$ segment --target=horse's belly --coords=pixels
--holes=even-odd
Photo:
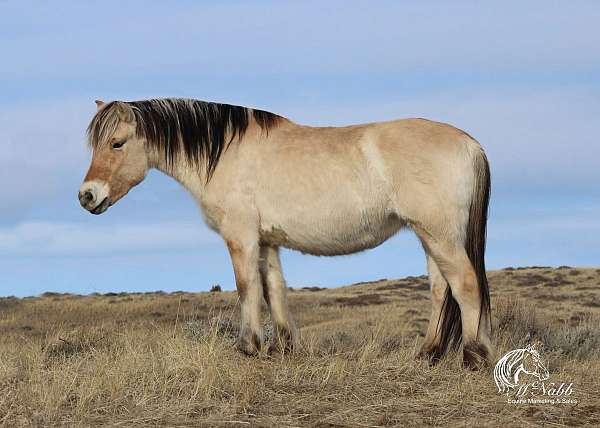
[[[376,216],[372,218],[361,217],[356,219],[351,216],[331,216],[331,218],[303,222],[302,219],[292,219],[288,221],[269,224],[261,227],[261,242],[271,245],[280,246],[308,254],[324,256],[331,256],[349,254],[376,247],[396,233],[403,225],[399,218],[394,214]]]

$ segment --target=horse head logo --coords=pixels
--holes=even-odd
[[[528,345],[526,348],[510,351],[499,360],[494,369],[494,377],[499,393],[505,393],[508,395],[513,389],[519,385],[519,378],[521,374],[531,375],[542,381],[549,378],[549,374],[546,367],[534,345]]]

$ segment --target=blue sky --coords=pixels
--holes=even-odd
[[[79,293],[152,290],[204,290],[216,283],[233,290],[233,275],[227,253],[219,237],[205,227],[193,201],[178,184],[156,172],[103,216],[92,216],[79,207],[76,194],[91,157],[84,139],[85,128],[95,111],[94,98],[128,100],[175,95],[263,108],[309,125],[339,125],[414,116],[449,122],[469,132],[485,146],[492,166],[493,184],[487,262],[490,268],[521,265],[600,266],[600,193],[598,186],[600,175],[600,4],[596,2],[505,2],[483,5],[478,2],[361,2],[357,1],[249,2],[151,2],[35,2],[2,1],[0,9],[0,295],[32,296],[48,290]],[[357,281],[425,273],[425,260],[419,244],[410,233],[404,232],[377,249],[351,256],[331,258],[310,257],[286,251],[283,256],[284,271],[291,286],[316,285],[335,286]]]

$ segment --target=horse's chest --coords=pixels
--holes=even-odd
[[[218,233],[220,233],[220,226],[222,222],[223,218],[225,214],[225,210],[216,205],[212,205],[204,203],[200,203],[201,212],[205,223],[209,228]]]

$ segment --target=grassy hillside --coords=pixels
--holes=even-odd
[[[237,296],[234,292],[114,294],[86,296],[47,294],[38,298],[0,298],[0,424],[7,426],[88,425],[106,424],[128,426],[248,425],[253,426],[540,426],[600,425],[600,269],[546,268],[508,269],[490,272],[497,358],[511,350],[537,341],[544,345],[541,351],[553,379],[573,383],[575,404],[547,405],[508,405],[506,396],[498,395],[490,369],[472,373],[462,368],[456,354],[434,367],[414,359],[429,319],[429,295],[426,277],[370,282],[334,289],[297,289],[289,291],[292,309],[300,326],[302,348],[292,355],[245,357],[234,349],[238,317]],[[264,314],[266,333],[270,332],[266,308]]]

